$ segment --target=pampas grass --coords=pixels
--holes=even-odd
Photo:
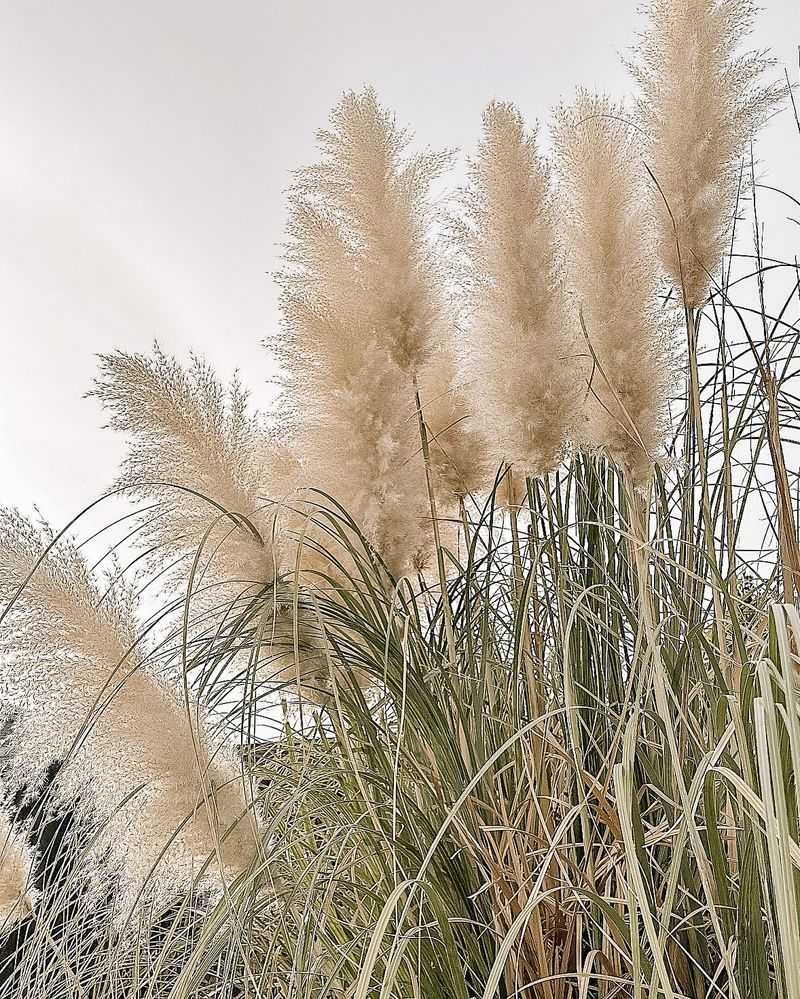
[[[717,279],[718,269],[729,239],[742,173],[742,158],[749,159],[749,145],[760,125],[775,111],[786,91],[782,86],[763,82],[771,63],[762,52],[740,52],[741,43],[750,31],[757,8],[751,0],[655,0],[645,7],[649,22],[630,65],[640,90],[638,104],[639,119],[646,138],[646,163],[654,181],[653,201],[658,235],[657,250],[662,265],[690,310],[699,307],[707,297],[709,285]]]
[[[0,699],[8,814],[0,903],[8,907],[0,985],[12,996],[175,999],[616,999],[796,999],[800,994],[800,730],[797,679],[800,617],[791,597],[797,543],[787,454],[797,434],[797,409],[787,388],[800,332],[796,293],[769,305],[759,242],[754,275],[711,283],[735,211],[731,185],[742,142],[773,101],[760,57],[733,58],[751,8],[742,1],[658,3],[640,51],[640,114],[584,91],[554,114],[551,164],[513,104],[489,104],[452,239],[439,246],[432,189],[447,158],[410,152],[411,140],[369,90],[343,97],[320,135],[320,161],[296,174],[281,283],[285,331],[271,343],[282,366],[284,394],[265,421],[252,412],[238,380],[225,387],[202,361],[120,352],[102,357],[95,393],[129,446],[117,487],[137,504],[131,564],[101,581],[74,540],[9,510],[0,515]],[[674,343],[674,285],[681,284],[689,336],[688,369]],[[771,336],[766,366],[750,325]],[[767,417],[753,401],[762,387]]]
[[[569,284],[574,296],[573,311],[579,316],[591,360],[586,396],[585,440],[592,446],[603,448],[629,476],[634,485],[646,484],[660,451],[667,402],[669,354],[669,328],[656,297],[659,277],[649,232],[636,135],[626,123],[623,110],[604,98],[580,92],[573,106],[561,106],[556,115],[554,140],[560,184],[561,228]]]
[[[330,129],[319,133],[322,158],[318,164],[298,172],[291,192],[286,268],[280,278],[283,291],[284,334],[272,344],[286,372],[286,403],[294,414],[294,447],[300,469],[300,484],[334,496],[343,504],[392,571],[399,574],[412,568],[420,550],[431,545],[414,405],[416,381],[427,360],[447,332],[448,315],[429,238],[429,188],[447,160],[436,154],[403,155],[409,137],[379,105],[373,92],[346,95],[332,113]]]
[[[91,849],[98,861],[106,857],[118,880],[120,913],[125,918],[143,891],[161,899],[190,884],[208,868],[212,877],[232,877],[244,870],[256,855],[255,828],[241,771],[230,750],[214,736],[197,705],[184,699],[179,689],[145,668],[130,594],[121,583],[102,594],[75,546],[66,538],[56,538],[46,525],[39,527],[14,511],[0,513],[0,591],[6,611],[0,646],[0,686],[4,713],[11,715],[13,738],[8,742],[4,771],[10,793],[29,793],[41,786],[52,763],[61,762],[54,797],[63,804],[83,801],[100,827]]]
[[[233,603],[245,615],[253,596],[266,590],[272,599],[259,607],[262,644],[253,662],[241,665],[272,685],[283,681],[300,685],[307,695],[324,687],[325,661],[313,613],[296,607],[282,577],[294,568],[276,533],[275,521],[281,509],[280,502],[295,485],[296,462],[285,441],[249,407],[248,394],[236,376],[226,388],[201,358],[194,358],[187,369],[155,345],[151,356],[121,352],[100,357],[100,374],[90,395],[98,398],[109,417],[109,427],[125,436],[129,448],[114,488],[143,507],[133,541],[157,571],[162,591],[185,593],[186,607],[178,599],[174,612],[190,611],[187,623],[194,638],[220,628]]]
[[[37,897],[32,882],[33,856],[23,833],[13,828],[8,812],[5,808],[0,814],[0,926],[3,932],[26,917],[33,909]]]
[[[109,416],[109,427],[125,435],[130,447],[115,486],[143,505],[153,500],[156,507],[143,517],[137,543],[154,552],[161,567],[176,559],[184,577],[201,544],[201,567],[208,572],[209,580],[257,588],[273,581],[278,572],[278,557],[273,544],[272,517],[274,510],[269,500],[279,491],[281,482],[269,479],[267,433],[248,409],[247,393],[236,378],[226,389],[202,360],[195,357],[187,370],[155,345],[151,356],[120,352],[100,357],[100,373],[93,390]]]
[[[470,417],[470,393],[466,376],[458,364],[460,341],[455,335],[446,339],[427,361],[420,377],[420,400],[423,414],[430,433],[430,460],[434,473],[434,480],[446,511],[452,508],[454,500],[463,500],[486,485],[489,459],[485,433]]]
[[[463,364],[469,389],[473,423],[480,424],[494,459],[481,486],[486,489],[495,473],[497,457],[507,461],[523,483],[525,476],[539,476],[553,471],[563,459],[569,437],[576,434],[587,371],[575,316],[570,309],[556,256],[557,218],[548,165],[537,150],[535,131],[527,134],[520,114],[511,104],[493,103],[484,112],[482,137],[477,157],[470,167],[471,184],[464,196],[465,223],[459,232],[467,261],[468,322]]]

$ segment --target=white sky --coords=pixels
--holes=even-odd
[[[81,398],[93,379],[96,352],[119,348],[147,350],[155,336],[166,349],[184,357],[191,348],[207,356],[224,376],[238,365],[257,402],[267,402],[268,357],[259,344],[277,325],[276,297],[269,273],[276,267],[290,170],[315,159],[314,134],[343,90],[371,83],[423,145],[474,149],[482,107],[494,97],[516,100],[527,119],[546,118],[551,107],[581,84],[623,96],[630,86],[617,55],[631,44],[638,21],[634,0],[491,0],[406,0],[402,5],[383,0],[298,0],[212,3],[207,0],[49,0],[4,0],[0,46],[0,344],[0,501],[29,508],[34,501],[59,526],[110,485],[121,451],[121,442],[105,430],[97,402]],[[766,0],[754,44],[770,47],[796,80],[800,21],[798,0]],[[800,195],[800,140],[787,114],[769,129],[759,148],[767,169],[766,180]],[[770,225],[778,228],[788,208],[775,197],[764,209]]]

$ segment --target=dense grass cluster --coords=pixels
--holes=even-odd
[[[285,329],[274,341],[285,391],[270,423],[252,414],[239,381],[226,388],[199,358],[186,368],[162,352],[103,356],[94,393],[130,447],[113,495],[133,503],[107,530],[81,540],[82,516],[58,533],[11,510],[0,513],[0,762],[5,788],[0,823],[0,994],[27,999],[429,999],[800,998],[800,558],[796,506],[800,293],[797,265],[767,259],[757,225],[753,251],[736,227],[759,200],[747,143],[780,94],[760,81],[765,59],[735,54],[753,11],[748,0],[657,0],[636,63],[639,116],[587,92],[556,112],[552,164],[514,106],[495,102],[484,112],[482,141],[440,243],[433,232],[429,188],[447,158],[407,155],[408,138],[370,92],[344,97],[321,140],[321,161],[296,175],[282,288]],[[730,113],[704,127],[713,91]]]

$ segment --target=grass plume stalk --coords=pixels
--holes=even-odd
[[[445,624],[448,653],[451,669],[457,669],[457,658],[453,630],[452,613],[446,575],[444,550],[441,541],[436,496],[432,475],[428,431],[422,409],[419,389],[414,381],[416,409],[422,452],[425,469],[426,484],[430,509],[440,588]]]
[[[645,167],[652,181],[651,201],[657,234],[656,249],[662,267],[680,296],[684,307],[689,358],[689,414],[699,465],[706,463],[706,453],[700,408],[697,366],[699,308],[705,301],[732,232],[742,184],[742,159],[757,130],[780,105],[786,90],[781,84],[763,82],[772,64],[761,52],[740,52],[741,44],[751,30],[756,10],[752,0],[654,0],[643,7],[649,22],[628,65],[638,85],[638,124],[644,138]],[[715,561],[706,490],[707,477],[700,468],[700,515],[706,535],[706,556]],[[689,467],[690,489],[696,489],[695,472]],[[722,617],[717,605],[718,628]]]

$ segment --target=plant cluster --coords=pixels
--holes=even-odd
[[[759,196],[749,143],[787,91],[764,81],[769,60],[739,50],[754,13],[750,0],[653,0],[632,64],[639,99],[630,107],[584,91],[554,113],[551,157],[511,103],[490,103],[466,185],[441,219],[431,193],[450,156],[409,151],[411,139],[371,91],[345,94],[319,137],[320,159],[294,176],[282,272],[282,330],[268,342],[280,366],[281,395],[267,418],[253,411],[238,378],[226,387],[200,358],[185,366],[164,353],[103,355],[93,394],[128,447],[113,490],[133,504],[117,525],[125,536],[94,566],[75,534],[80,517],[59,533],[10,509],[0,512],[0,766],[5,794],[0,819],[0,990],[10,996],[416,999],[800,997],[800,716],[795,674],[800,661],[800,560],[790,459],[800,415],[792,390],[799,339],[797,266],[765,260],[759,232],[750,258],[735,251],[740,213]]]

